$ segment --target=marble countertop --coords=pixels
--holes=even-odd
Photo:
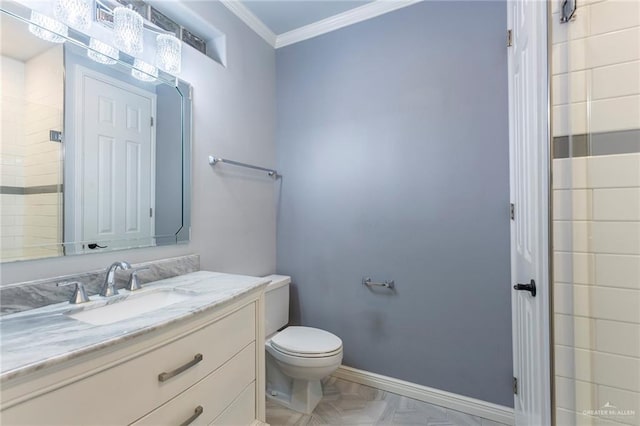
[[[14,314],[6,315],[0,318],[0,383],[25,374],[67,361],[85,354],[122,342],[200,313],[218,307],[236,299],[255,289],[265,287],[270,279],[204,271],[200,271],[154,282],[133,293],[122,289],[117,296],[106,298],[99,296],[92,296],[89,303],[78,305],[72,305],[66,302],[54,304]],[[145,293],[169,289],[189,295],[187,299],[131,318],[105,325],[93,325],[71,318],[68,314],[117,302],[130,297],[137,297]]]

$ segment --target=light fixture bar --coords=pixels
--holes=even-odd
[[[192,31],[176,22],[149,4],[141,0],[135,1],[136,9],[144,19],[144,28],[158,34],[173,34],[183,42],[197,50],[203,54],[207,55],[207,41]],[[96,21],[110,27],[113,25],[113,9],[123,5],[115,0],[95,0],[96,6],[96,13],[95,17]],[[163,23],[168,27],[172,27],[172,29],[165,28],[159,25],[157,25]]]

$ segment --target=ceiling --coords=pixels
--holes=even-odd
[[[241,3],[271,30],[274,34],[279,35],[322,20],[345,12],[372,2],[372,0],[241,0]]]

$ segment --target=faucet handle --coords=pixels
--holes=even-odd
[[[75,289],[73,294],[69,302],[71,304],[78,304],[85,303],[89,301],[84,285],[78,281],[70,281],[66,282],[61,282],[56,284],[57,287],[62,287],[66,286],[75,285]]]
[[[137,274],[139,272],[145,271],[151,269],[148,267],[140,267],[142,268],[137,268],[132,271],[129,278],[126,289],[130,291],[133,291],[141,289],[142,287],[139,281]]]

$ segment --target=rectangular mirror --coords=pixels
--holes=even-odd
[[[125,54],[114,64],[96,62],[96,52],[88,48],[89,37],[71,30],[63,43],[53,43],[34,36],[29,29],[29,16],[23,5],[2,2],[0,17],[0,69],[2,80],[2,107],[0,151],[2,170],[0,181],[1,222],[2,230],[0,257],[2,262],[171,244],[189,241],[190,230],[191,86],[166,74],[155,77],[134,71]]]

